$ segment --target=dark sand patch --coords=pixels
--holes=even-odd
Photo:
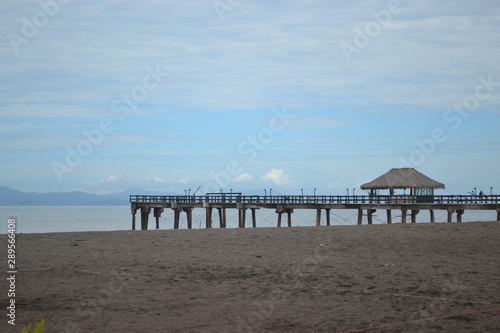
[[[500,312],[481,312],[500,309],[500,222],[476,222],[456,224],[427,224],[237,229],[134,231],[31,234],[18,234],[17,317],[17,325],[15,331],[8,324],[4,313],[0,332],[20,332],[23,323],[49,317],[48,332],[340,332],[379,326],[394,325],[371,330],[375,332],[497,332],[500,325]],[[2,278],[1,290],[6,290],[7,280]],[[8,305],[3,291],[2,309]]]

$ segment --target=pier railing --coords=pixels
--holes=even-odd
[[[216,194],[210,194],[208,195],[199,195],[195,196],[189,195],[130,195],[130,203],[137,203],[223,203],[281,203],[304,204],[357,204],[364,203],[391,204],[433,203],[438,204],[461,204],[465,203],[484,204],[496,204],[500,203],[500,195],[486,195],[482,196],[460,195],[420,196],[404,195],[376,195],[372,196],[358,195],[274,195],[270,196],[266,195]]]

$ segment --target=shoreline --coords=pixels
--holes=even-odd
[[[252,227],[240,228],[236,226],[223,228],[216,227],[208,228],[191,228],[193,229],[183,228],[176,229],[170,228],[166,229],[166,228],[142,230],[139,229],[135,230],[128,229],[116,230],[99,230],[77,231],[45,232],[31,233],[20,232],[15,235],[36,235],[41,234],[45,235],[50,234],[60,234],[83,233],[102,233],[125,232],[134,232],[169,231],[184,230],[188,231],[201,230],[244,230],[267,229],[277,229],[304,228],[326,228],[349,227],[359,227],[380,226],[385,225],[389,226],[396,225],[437,225],[444,224],[448,225],[476,223],[493,223],[497,222],[500,223],[500,221],[463,221],[458,223],[454,221],[450,223],[445,221],[438,221],[434,223],[429,222],[405,223],[396,222],[390,223],[374,223],[370,225],[365,222],[361,225],[357,225],[354,221],[353,224],[333,224],[329,226],[323,225],[319,226],[311,225],[310,226],[298,225],[289,227],[285,226],[280,227],[272,226],[264,226],[253,228]],[[0,233],[0,235],[7,235],[7,233]]]

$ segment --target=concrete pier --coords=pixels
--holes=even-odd
[[[252,228],[258,227],[258,222],[256,216],[256,209],[273,209],[277,214],[277,227],[282,227],[282,214],[287,213],[287,226],[292,227],[292,213],[297,209],[316,209],[316,226],[321,226],[322,210],[326,211],[326,226],[331,225],[331,210],[358,210],[357,225],[363,225],[363,212],[366,211],[367,221],[369,225],[373,223],[373,215],[378,210],[386,210],[388,224],[392,223],[392,210],[401,211],[401,223],[406,223],[408,211],[411,211],[411,223],[416,223],[416,216],[423,210],[428,210],[430,214],[430,222],[435,224],[435,210],[447,211],[447,222],[452,224],[454,215],[456,212],[456,222],[462,222],[462,217],[466,210],[483,210],[496,211],[497,221],[500,221],[500,196],[485,196],[480,200],[466,196],[435,196],[432,202],[421,203],[406,196],[404,200],[394,200],[394,196],[244,196],[240,194],[228,193],[221,194],[210,194],[202,196],[162,196],[134,195],[130,196],[132,221],[132,230],[136,230],[136,214],[140,209],[141,230],[148,230],[149,215],[152,211],[156,221],[156,229],[160,229],[160,220],[165,208],[171,208],[174,212],[173,228],[178,230],[182,211],[186,213],[187,225],[188,230],[192,228],[193,209],[205,209],[206,222],[205,227],[212,228],[213,208],[217,209],[220,228],[227,228],[226,209],[238,209],[238,225],[241,229],[246,227],[246,220],[247,210],[251,211]]]

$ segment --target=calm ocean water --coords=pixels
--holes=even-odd
[[[0,218],[3,226],[0,231],[4,235],[7,231],[7,221],[11,218],[16,219],[16,233],[22,233],[73,232],[82,231],[98,231],[131,230],[131,215],[129,206],[103,206],[91,207],[87,206],[65,207],[0,206]],[[355,225],[357,220],[357,210],[331,210],[331,223],[335,225]],[[315,226],[316,210],[295,210],[292,216],[292,226]],[[277,220],[277,214],[271,209],[262,209],[256,211],[257,227],[275,227]],[[463,217],[463,221],[492,221],[496,219],[496,211],[466,211]],[[160,229],[173,229],[173,211],[166,208],[160,219]],[[204,228],[205,222],[205,210],[196,208],[193,212],[193,228]],[[227,226],[236,229],[238,222],[236,209],[228,209],[227,214]],[[386,216],[385,211],[377,211],[374,216],[374,223],[386,223]],[[417,222],[429,222],[429,211],[422,211],[417,216]],[[447,216],[445,211],[435,211],[436,222],[445,222]],[[400,222],[400,212],[393,210],[393,223]],[[217,210],[213,212],[213,226],[217,227],[219,222]],[[185,214],[181,214],[180,228],[187,228]],[[149,229],[155,229],[155,219],[151,213],[149,221]],[[246,220],[247,226],[251,225],[251,215],[248,209]],[[136,215],[137,223],[137,228],[140,228],[140,212]],[[286,215],[283,215],[282,225],[286,226],[287,220]],[[323,211],[322,224],[327,224]],[[366,225],[366,216],[362,222]]]

